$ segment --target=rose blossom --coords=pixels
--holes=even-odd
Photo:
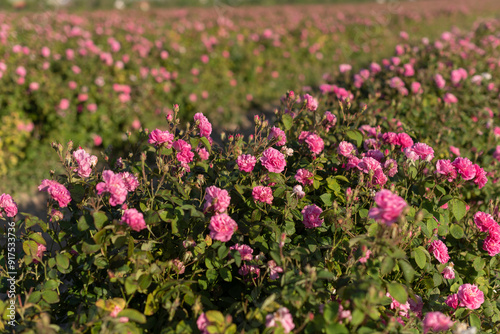
[[[438,174],[444,175],[448,177],[448,181],[451,182],[457,177],[457,172],[455,168],[450,161],[450,160],[445,159],[447,160],[442,159],[444,160],[438,160],[436,164],[436,170]]]
[[[136,177],[132,174],[128,172],[120,172],[122,173],[117,174],[121,176],[125,184],[125,186],[128,192],[133,192],[138,187],[139,183]]]
[[[108,170],[105,170],[102,175],[104,182],[98,183],[96,189],[99,195],[106,192],[111,194],[109,201],[110,205],[114,206],[125,203],[126,198],[128,193],[127,186],[125,182],[120,174],[116,174],[112,171]]]
[[[307,206],[302,210],[303,220],[303,224],[304,224],[306,228],[312,228],[321,226],[323,222],[323,219],[318,218],[323,211],[320,207],[319,207],[314,204]]]
[[[196,324],[197,322],[197,326],[201,333],[202,334],[207,334],[209,333],[207,329],[206,330],[207,326],[208,328],[209,322],[204,312],[198,318]]]
[[[273,199],[272,190],[270,187],[260,186],[255,186],[252,191],[252,195],[255,201],[258,201],[263,203],[272,204]]]
[[[407,205],[406,201],[404,199],[388,190],[384,189],[375,194],[375,202],[378,207],[374,207],[369,210],[369,217],[379,222],[385,223],[387,225],[391,225],[397,221],[403,210]]]
[[[278,267],[276,263],[274,260],[270,260],[269,262],[268,260],[269,275],[271,280],[275,280],[279,278],[279,273],[283,273],[283,268],[279,266]]]
[[[250,261],[253,260],[253,254],[252,256],[253,250],[250,246],[243,244],[241,245],[237,243],[237,244],[234,245],[230,247],[230,250],[236,250],[240,253],[241,259],[242,260],[246,261]]]
[[[197,113],[194,115],[194,119],[197,125],[199,130],[202,137],[209,137],[212,132],[212,125],[209,121],[203,114],[204,113]]]
[[[399,145],[401,145],[403,149],[409,147],[410,147],[413,145],[413,141],[409,135],[405,133],[399,133],[398,136]]]
[[[296,181],[302,184],[303,185],[312,185],[314,182],[314,174],[306,169],[299,169],[296,174],[295,177]]]
[[[358,164],[358,169],[359,169],[365,173],[367,173],[367,174],[372,170],[374,171],[381,168],[381,166],[380,162],[379,162],[373,158],[369,157],[364,157]]]
[[[0,214],[0,218],[2,215],[2,213],[5,213],[7,217],[15,217],[18,212],[17,204],[12,199],[11,195],[7,194],[3,193],[5,194],[0,195],[0,210],[1,208]]]
[[[484,301],[484,294],[476,285],[470,284],[464,284],[459,287],[457,294],[459,302],[461,307],[465,307],[469,309],[478,309]]]
[[[355,149],[354,145],[346,141],[342,141],[341,143],[340,141],[338,148],[337,147],[337,152],[338,154],[346,157],[350,157],[353,155],[353,151],[355,151]]]
[[[292,316],[287,308],[283,307],[281,307],[273,314],[268,314],[266,317],[266,326],[267,328],[272,327],[276,327],[278,322],[283,327],[284,333],[290,333],[295,327]]]
[[[73,156],[78,165],[77,171],[79,176],[82,177],[89,177],[92,171],[92,167],[94,167],[97,163],[97,157],[93,155],[91,155],[84,150],[83,149],[79,149],[73,152]]]
[[[447,279],[454,279],[455,277],[455,273],[453,267],[453,262],[449,262],[451,263],[446,267],[445,268],[442,273],[444,278]]]
[[[143,214],[139,212],[135,209],[127,209],[123,214],[121,222],[126,224],[130,226],[131,229],[138,232],[142,230],[147,228],[143,216]]]
[[[429,252],[432,252],[435,258],[441,263],[446,263],[448,262],[450,258],[448,254],[448,249],[446,245],[440,240],[434,240],[429,247]]]
[[[487,251],[490,256],[494,256],[500,253],[500,228],[498,229],[490,232],[490,234],[484,241],[483,246],[483,250]]]
[[[264,151],[260,160],[262,164],[269,172],[280,173],[285,169],[286,163],[285,158],[283,154],[277,150],[273,148],[269,148]]]
[[[457,157],[451,164],[455,167],[464,180],[473,180],[476,175],[476,171],[474,166],[472,162],[467,158]]]
[[[61,184],[56,181],[45,179],[38,188],[39,191],[47,191],[52,198],[57,201],[60,207],[66,207],[71,200],[71,196],[69,191]]]
[[[476,225],[481,232],[488,232],[494,229],[496,224],[497,225],[498,225],[494,219],[491,215],[480,211],[478,211],[474,216],[474,221]]]
[[[284,131],[277,127],[273,126],[268,137],[268,139],[269,141],[276,140],[276,145],[281,146],[285,145],[287,139]]]
[[[478,187],[480,190],[483,186],[484,187],[488,180],[486,177],[486,173],[479,165],[475,164],[474,165],[473,164],[475,171],[475,176],[474,183],[479,186]]]
[[[191,150],[191,145],[185,141],[181,139],[180,139],[176,141],[175,141],[172,146],[177,152],[176,157],[179,162],[180,162],[182,167],[188,167],[188,165],[192,160],[193,162],[194,154]]]
[[[398,171],[398,167],[397,162],[393,159],[387,159],[385,163],[384,164],[384,169],[386,170],[386,174],[390,177],[394,177],[397,173]]]
[[[420,159],[427,161],[431,161],[434,157],[434,150],[428,145],[424,143],[417,143],[411,146],[412,151],[416,153]]]
[[[440,312],[430,312],[426,314],[423,322],[423,326],[424,334],[431,330],[435,332],[446,331],[452,327],[454,323],[450,318],[444,314]]]
[[[211,186],[206,189],[205,199],[206,201],[204,207],[204,211],[208,211],[210,209],[217,213],[221,213],[226,211],[230,203],[231,198],[228,193],[227,190],[221,189],[215,186]]]
[[[459,305],[458,296],[457,294],[453,294],[449,296],[448,296],[445,302],[448,306],[454,309],[456,309],[458,306]]]
[[[210,230],[210,238],[221,241],[226,242],[230,240],[233,234],[238,228],[237,223],[230,217],[227,214],[223,213],[221,214],[217,214],[211,217],[209,228]]]
[[[166,148],[170,148],[172,147],[172,143],[174,139],[174,135],[169,133],[168,131],[162,131],[158,129],[154,129],[149,135],[149,138],[148,143],[150,144],[154,144],[155,146],[159,146],[163,144]]]
[[[305,191],[304,193],[303,189],[301,185],[296,185],[295,187],[294,185],[293,192],[299,199],[304,197],[305,195]]]
[[[253,156],[249,154],[243,154],[245,155],[240,155],[237,159],[237,164],[240,171],[248,172],[252,172],[256,163],[257,159]]]

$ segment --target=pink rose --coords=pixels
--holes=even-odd
[[[210,238],[221,241],[226,242],[230,240],[233,234],[238,228],[237,223],[230,217],[227,214],[223,213],[221,214],[217,214],[211,217],[209,228],[210,230]]]
[[[458,306],[459,305],[458,296],[457,294],[453,294],[449,296],[448,296],[445,302],[448,306],[454,309],[456,309]]]
[[[262,164],[269,172],[280,173],[285,169],[286,163],[285,158],[283,154],[277,150],[273,148],[269,148],[264,151],[260,160]]]
[[[221,213],[226,211],[230,203],[231,198],[226,190],[221,189],[215,186],[211,186],[206,189],[204,211],[212,210],[217,213]]]
[[[478,211],[474,216],[474,221],[476,225],[481,232],[488,232],[494,229],[495,229],[495,225],[498,225],[494,219],[491,215],[480,211]]]
[[[269,141],[276,140],[276,145],[281,146],[285,145],[287,140],[286,135],[284,131],[277,127],[273,127],[271,130],[269,135],[268,138]]]
[[[79,176],[82,177],[89,177],[92,171],[92,167],[96,166],[97,162],[97,157],[93,155],[91,155],[84,150],[83,149],[79,149],[73,152],[73,156],[78,165],[77,171]]]
[[[207,328],[209,324],[209,322],[204,312],[198,318],[196,324],[197,322],[197,326],[201,333],[202,334],[208,334]]]
[[[446,331],[452,327],[454,323],[450,318],[444,314],[440,312],[430,312],[426,314],[426,315],[423,321],[423,326],[424,334],[431,330],[435,332]]]
[[[121,175],[115,173],[109,170],[105,170],[102,175],[104,182],[98,183],[95,189],[98,191],[98,195],[101,195],[103,193],[109,193],[110,195],[109,203],[113,206],[119,205],[124,203],[126,199],[128,193],[126,184],[123,179]]]
[[[448,254],[448,249],[446,245],[440,240],[434,240],[429,247],[429,252],[432,252],[435,258],[441,263],[446,263],[448,262],[450,258]]]
[[[268,328],[272,327],[276,327],[278,323],[280,324],[283,329],[284,333],[290,333],[295,327],[292,316],[287,308],[283,307],[281,307],[273,314],[268,314],[266,317],[266,327]]]
[[[47,191],[52,198],[57,201],[60,207],[66,207],[71,201],[71,196],[69,191],[62,185],[56,181],[45,179],[38,188],[39,191]]]
[[[384,164],[383,166],[386,171],[386,173],[389,177],[393,177],[397,174],[398,170],[398,167],[397,162],[393,159],[387,159]]]
[[[295,177],[296,181],[302,184],[303,185],[312,185],[314,182],[314,174],[306,169],[299,169],[296,174]]]
[[[399,145],[401,145],[403,149],[409,147],[410,147],[413,145],[413,141],[409,135],[405,133],[399,133],[398,136]]]
[[[468,284],[464,284],[459,287],[457,294],[459,302],[461,307],[465,307],[469,309],[477,309],[481,306],[484,301],[484,294],[476,285]]]
[[[272,189],[268,187],[262,186],[257,186],[253,188],[252,193],[254,200],[262,203],[266,203],[271,205],[273,200]]]
[[[149,139],[148,142],[149,144],[153,144],[156,146],[160,146],[164,144],[165,148],[170,148],[172,147],[172,143],[174,139],[174,135],[169,133],[168,131],[162,131],[158,129],[154,129],[149,135]]]
[[[17,205],[13,200],[11,196],[12,195],[7,194],[3,193],[5,194],[0,195],[0,216],[2,216],[2,212],[6,214],[7,217],[14,217],[17,215],[18,211]]]
[[[359,163],[357,168],[367,174],[371,171],[376,171],[376,170],[381,168],[381,166],[380,162],[373,158],[369,157],[364,157]]]
[[[453,267],[453,262],[452,262],[446,267],[445,268],[442,273],[444,278],[447,279],[454,279],[455,277],[455,273]]]
[[[323,219],[318,218],[323,211],[320,207],[319,207],[314,204],[307,206],[302,210],[303,220],[303,224],[304,224],[306,228],[313,228],[321,226],[323,223]]]
[[[139,212],[135,209],[127,209],[123,214],[121,222],[126,224],[130,226],[131,229],[138,232],[142,230],[147,228],[143,216],[143,214]]]
[[[240,155],[237,159],[237,161],[238,167],[240,171],[248,172],[252,172],[256,163],[257,159],[253,156],[249,154],[243,154],[245,155]]]
[[[355,152],[356,150],[353,144],[350,143],[346,141],[342,141],[341,143],[340,141],[338,148],[337,147],[337,152],[338,154],[346,157],[350,157],[353,156],[353,151]]]
[[[125,184],[125,188],[126,188],[128,192],[133,192],[139,185],[139,183],[136,177],[132,174],[128,172],[120,172],[122,173],[117,174],[121,176]]]
[[[452,162],[452,166],[453,165],[464,180],[473,180],[476,175],[476,170],[472,162],[467,158],[458,157]]]
[[[486,177],[486,173],[479,165],[475,164],[473,166],[475,170],[475,175],[474,182],[478,187],[480,190],[483,186],[484,187],[488,180]]]
[[[374,207],[369,210],[369,217],[383,223],[387,225],[391,225],[397,221],[403,210],[407,205],[406,201],[404,199],[388,190],[384,189],[375,194],[375,202],[378,207]]]
[[[412,150],[412,151],[416,153],[420,159],[427,161],[431,161],[434,157],[434,151],[431,147],[424,143],[417,143],[411,146]]]
[[[269,262],[268,260],[269,275],[271,280],[275,280],[279,278],[279,273],[283,273],[283,267],[282,269],[279,265],[278,267],[276,263],[274,260],[270,260]]]
[[[496,229],[498,230],[492,231],[491,231],[489,236],[484,240],[483,246],[483,250],[487,251],[490,256],[494,256],[500,253],[500,228]]]
[[[194,119],[197,125],[200,132],[200,136],[207,137],[209,137],[212,132],[212,126],[210,122],[208,120],[203,114],[204,113],[197,113],[194,115]]]
[[[241,245],[237,243],[237,244],[234,245],[230,247],[230,250],[236,250],[240,253],[241,259],[242,260],[246,261],[250,261],[253,260],[253,254],[252,256],[253,250],[250,246],[243,244]]]
[[[451,182],[457,177],[457,172],[455,168],[450,161],[451,160],[438,160],[436,164],[436,170],[438,174],[444,175],[448,177],[448,181]]]

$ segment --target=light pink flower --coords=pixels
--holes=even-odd
[[[176,141],[175,141],[172,146],[177,151],[176,157],[183,167],[186,167],[189,163],[193,161],[194,155],[194,154],[191,150],[191,145],[185,141],[181,139],[180,139]]]
[[[275,280],[279,278],[279,273],[283,273],[283,267],[282,269],[279,265],[278,267],[276,263],[274,260],[270,260],[269,262],[268,260],[268,265],[270,278],[271,280]]]
[[[305,103],[306,110],[313,111],[317,110],[318,106],[318,102],[315,98],[308,94],[306,94],[303,96],[303,100]]]
[[[369,217],[383,223],[387,225],[391,225],[397,221],[403,210],[407,205],[406,201],[404,199],[388,190],[384,189],[375,194],[375,202],[377,206],[370,209],[369,212]]]
[[[319,217],[323,211],[322,209],[314,204],[307,206],[302,210],[303,220],[303,224],[304,224],[306,228],[313,228],[318,227],[322,225],[324,220]]]
[[[174,259],[173,261],[174,269],[178,275],[183,274],[185,271],[185,266],[183,262],[178,259]]]
[[[362,247],[363,255],[359,260],[360,263],[366,263],[372,253],[371,250],[367,249],[367,246],[363,245]]]
[[[375,170],[375,171],[372,178],[372,185],[374,186],[378,185],[382,186],[385,185],[388,179],[386,175],[384,173],[381,167]]]
[[[338,148],[337,147],[337,152],[338,154],[346,157],[350,157],[353,156],[353,152],[354,150],[354,154],[356,150],[353,144],[346,141],[342,141],[341,143],[340,141]]]
[[[43,254],[47,249],[45,245],[38,243],[37,244],[37,251],[36,255],[35,255],[37,259],[33,259],[33,261],[38,263],[39,261],[37,260],[41,260],[43,256]]]
[[[11,195],[7,194],[3,193],[5,194],[0,195],[0,218],[4,212],[7,217],[15,217],[18,212],[17,204],[12,199]]]
[[[171,148],[174,139],[174,135],[169,133],[168,131],[162,131],[158,129],[154,129],[149,135],[149,138],[148,143],[150,144],[154,144],[155,146],[159,146],[163,145],[167,148]]]
[[[381,166],[380,162],[373,158],[369,157],[364,157],[358,164],[358,168],[362,171],[367,174],[371,171],[376,171],[376,170],[381,168]]]
[[[449,262],[451,263],[446,267],[445,268],[442,273],[444,278],[447,279],[454,279],[455,277],[455,273],[453,267],[453,262]]]
[[[324,148],[324,142],[321,137],[314,133],[310,132],[303,131],[298,138],[300,142],[305,141],[308,145],[311,152],[315,154],[319,154]]]
[[[431,330],[435,332],[446,331],[452,327],[454,323],[450,318],[444,314],[440,312],[430,312],[425,315],[423,322],[423,326],[424,334]]]
[[[101,195],[103,193],[109,193],[110,195],[109,203],[113,206],[119,205],[124,203],[128,194],[127,190],[127,186],[125,182],[120,174],[116,174],[112,171],[108,170],[105,170],[102,175],[104,182],[98,183],[95,189],[98,191],[98,195]]]
[[[446,263],[448,262],[450,258],[448,254],[448,249],[446,245],[440,240],[434,240],[429,247],[429,252],[433,253],[434,257],[441,263]]]
[[[304,197],[305,195],[305,191],[304,193],[303,189],[301,185],[295,185],[293,189],[293,193],[300,199]]]
[[[197,125],[200,132],[200,135],[204,137],[208,137],[211,135],[212,131],[212,126],[210,122],[208,120],[203,114],[204,113],[197,113],[194,115],[194,119]]]
[[[412,151],[416,153],[420,159],[427,161],[431,161],[434,157],[434,150],[428,145],[424,143],[417,143],[411,146]]]
[[[78,165],[77,171],[79,176],[82,177],[89,177],[92,171],[92,167],[94,167],[97,163],[97,157],[93,155],[91,155],[81,148],[73,152],[73,156]]]
[[[393,159],[387,159],[384,164],[383,166],[386,171],[386,173],[389,177],[393,177],[397,174],[398,170],[398,166],[397,162]]]
[[[494,256],[500,253],[500,229],[497,223],[497,228],[496,230],[492,230],[488,236],[484,241],[483,246],[483,250],[487,251],[490,256]]]
[[[458,296],[457,294],[453,294],[449,296],[448,296],[445,302],[448,306],[454,309],[456,309],[458,306],[459,305]]]
[[[460,156],[460,152],[459,148],[452,146],[449,147],[450,152],[458,156]]]
[[[257,159],[253,156],[249,154],[243,154],[238,157],[237,160],[238,167],[240,171],[248,172],[252,172],[257,161]]]
[[[207,334],[209,333],[207,329],[209,322],[204,312],[198,318],[196,324],[197,322],[197,326],[201,333],[202,334]]]
[[[69,191],[61,184],[56,181],[45,179],[38,188],[39,191],[47,191],[51,197],[58,202],[60,207],[66,207],[71,201],[71,196]]]
[[[226,242],[230,240],[233,234],[238,228],[237,223],[230,217],[227,214],[223,213],[221,214],[217,214],[211,217],[209,228],[210,230],[210,238],[221,241]]]
[[[131,229],[138,232],[146,228],[146,224],[143,217],[143,214],[139,212],[135,209],[128,209],[124,211],[121,222],[126,224],[130,226]]]
[[[215,186],[211,186],[206,189],[204,211],[212,210],[217,213],[221,213],[226,211],[230,203],[231,198],[228,193],[226,189],[221,189]]]
[[[267,328],[272,327],[276,327],[279,322],[284,331],[284,333],[290,333],[295,327],[292,316],[287,308],[283,307],[281,307],[273,314],[268,314],[266,317],[266,326]]]
[[[353,67],[349,64],[340,64],[339,66],[339,70],[342,74],[343,73],[350,71],[352,68]]]
[[[314,182],[314,174],[306,169],[299,169],[296,174],[295,177],[296,181],[302,184],[303,185],[312,185]]]
[[[457,177],[457,172],[455,168],[450,161],[450,160],[445,159],[447,160],[438,160],[436,164],[436,170],[438,174],[444,175],[448,177],[448,181],[451,182]]]
[[[268,140],[271,141],[275,139],[276,140],[277,140],[275,144],[279,146],[282,146],[286,144],[286,139],[287,141],[286,135],[284,131],[277,127],[273,126],[268,137]]]
[[[386,294],[386,296],[391,298],[392,301],[390,305],[390,309],[397,310],[400,316],[408,317],[409,312],[410,308],[410,304],[407,300],[404,304],[402,304],[392,297],[388,291]]]
[[[128,172],[122,172],[118,174],[122,177],[122,178],[125,184],[125,186],[128,192],[133,192],[138,187],[139,183],[137,178],[132,174]]]
[[[484,294],[476,285],[470,284],[464,284],[459,287],[457,294],[459,302],[461,307],[465,307],[469,309],[477,309],[481,306],[484,301]]]
[[[198,148],[196,151],[198,154],[201,160],[203,160],[203,161],[208,159],[210,155],[208,151],[204,148]]]
[[[412,93],[418,95],[416,94],[421,94],[423,93],[423,89],[421,88],[421,84],[418,82],[412,82],[410,88]]]
[[[272,204],[273,198],[272,190],[270,187],[260,186],[255,186],[252,191],[252,195],[254,199],[254,201],[262,202],[263,203]]]
[[[267,148],[263,153],[260,159],[262,164],[269,172],[280,173],[285,169],[286,163],[285,157],[282,153],[277,150],[273,148]]]
[[[473,164],[468,158],[458,157],[452,162],[452,166],[453,165],[464,180],[473,180],[476,175],[476,170]]]
[[[241,259],[242,260],[246,261],[250,261],[253,260],[253,254],[252,256],[253,250],[250,246],[243,244],[241,245],[237,243],[237,244],[234,245],[230,247],[230,250],[236,250],[240,253]]]
[[[451,93],[446,93],[443,97],[443,101],[446,103],[450,104],[454,104],[458,102],[458,99]]]
[[[446,83],[445,79],[439,74],[437,74],[434,76],[434,80],[436,84],[436,86],[440,89],[441,89],[445,87]]]
[[[488,180],[486,176],[486,172],[480,166],[476,164],[474,164],[475,174],[474,183],[479,186],[478,187],[480,190],[483,186],[484,187]]]

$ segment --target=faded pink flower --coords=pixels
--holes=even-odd
[[[438,160],[436,164],[436,169],[437,173],[443,175],[447,176],[449,182],[452,182],[457,176],[457,172],[455,168],[450,161],[450,160],[445,159],[447,160],[442,159],[444,160]]]
[[[286,135],[284,131],[277,127],[273,126],[268,137],[268,139],[269,141],[276,140],[276,145],[281,146],[285,145],[287,140]]]
[[[293,193],[300,199],[304,197],[305,195],[305,191],[304,193],[303,189],[301,185],[295,185],[293,189]]]
[[[314,204],[307,206],[302,210],[303,220],[303,224],[304,224],[306,228],[313,228],[321,226],[323,224],[323,220],[319,217],[323,211],[322,209]]]
[[[313,111],[317,110],[318,106],[318,102],[315,98],[308,94],[306,94],[303,96],[303,100],[305,104],[306,109],[310,111]]]
[[[254,168],[257,161],[257,159],[253,156],[249,154],[243,154],[245,155],[240,155],[237,159],[237,161],[238,167],[240,171],[248,172],[252,172]]]
[[[305,186],[306,185],[312,185],[314,182],[314,174],[306,169],[299,169],[296,174],[295,177],[296,181],[300,183]]]
[[[387,159],[384,164],[383,166],[386,171],[386,173],[389,177],[393,177],[397,174],[398,170],[398,166],[397,162],[393,159]]]
[[[122,177],[122,178],[125,184],[125,186],[128,192],[133,192],[139,185],[138,179],[132,174],[128,172],[122,172],[118,174]]]
[[[217,214],[211,217],[209,228],[210,230],[210,238],[221,241],[226,242],[230,240],[233,234],[238,228],[237,223],[230,217],[227,214],[223,213],[221,214]]]
[[[241,259],[242,260],[246,261],[250,261],[253,260],[253,254],[252,256],[253,250],[250,246],[243,244],[241,245],[237,243],[237,244],[234,245],[230,247],[230,250],[236,250],[240,253]]]
[[[196,151],[198,154],[201,160],[203,160],[203,161],[208,159],[210,154],[209,153],[205,148],[198,148]]]
[[[283,267],[282,269],[279,265],[278,267],[276,263],[274,260],[270,260],[269,262],[268,260],[269,275],[271,280],[275,280],[279,278],[279,273],[283,273]]]
[[[459,305],[458,296],[457,294],[453,294],[449,296],[448,296],[445,302],[448,306],[454,309],[456,309],[458,306]]]
[[[286,307],[281,307],[273,314],[268,314],[266,317],[266,328],[272,327],[276,327],[279,323],[283,329],[284,333],[290,333],[295,327],[292,316],[289,311]]]
[[[60,207],[66,207],[71,201],[71,196],[69,191],[61,184],[56,181],[45,179],[38,188],[39,191],[47,191],[52,198],[57,201]]]
[[[383,223],[387,225],[391,225],[397,221],[403,210],[407,205],[406,201],[404,199],[388,190],[384,189],[375,194],[375,202],[377,206],[370,209],[369,212],[369,217]]]
[[[378,185],[382,186],[385,185],[388,179],[386,175],[384,173],[381,167],[375,170],[375,171],[372,178],[372,184],[373,186]]]
[[[0,218],[4,212],[7,217],[15,217],[18,212],[17,204],[12,199],[11,195],[7,194],[3,193],[5,194],[0,195]]]
[[[270,187],[260,186],[255,186],[252,191],[252,195],[254,199],[254,201],[258,201],[263,203],[272,204],[273,198],[272,190]]]
[[[197,326],[201,333],[202,334],[207,334],[209,333],[207,329],[209,322],[204,312],[198,318],[196,324],[197,322]]]
[[[149,141],[148,139],[149,144],[153,144],[158,147],[163,145],[167,148],[171,148],[174,139],[174,135],[169,133],[168,131],[162,131],[158,129],[154,129],[149,135]]]
[[[102,175],[104,182],[98,183],[95,189],[98,191],[98,195],[101,195],[103,193],[109,193],[110,195],[109,203],[113,206],[119,205],[124,203],[128,194],[127,190],[127,186],[125,182],[120,174],[116,174],[112,171],[108,170],[105,170]]]
[[[38,243],[37,244],[37,248],[36,259],[33,259],[33,261],[38,263],[39,261],[37,260],[41,260],[43,256],[43,254],[47,249],[45,245]]]
[[[346,141],[341,141],[343,142],[340,142],[338,147],[337,149],[337,153],[340,155],[347,157],[351,157],[356,151],[356,149],[353,144]]]
[[[455,277],[455,273],[453,267],[453,262],[449,262],[451,263],[446,267],[445,268],[442,273],[444,278],[447,279],[454,279]]]
[[[142,230],[147,228],[143,216],[143,214],[139,212],[135,209],[128,209],[124,211],[121,222],[126,224],[130,226],[131,229],[138,232]]]
[[[211,186],[206,189],[205,199],[206,201],[204,207],[204,211],[212,210],[217,213],[221,213],[226,211],[230,203],[231,198],[228,193],[226,189],[221,189],[215,186]]]
[[[92,171],[92,167],[96,166],[97,162],[97,157],[93,155],[91,155],[81,148],[73,152],[73,156],[78,165],[77,171],[79,176],[82,177],[89,177]]]
[[[360,263],[366,263],[372,253],[371,250],[367,249],[367,246],[363,245],[361,249],[362,249],[363,253],[363,255],[359,260]]]
[[[431,330],[435,332],[446,331],[452,327],[454,323],[450,318],[444,314],[440,312],[430,312],[425,315],[423,322],[423,328],[424,334]]]
[[[459,148],[452,146],[449,147],[450,152],[458,156],[460,156],[460,152]]]
[[[174,269],[178,275],[183,274],[185,271],[185,266],[183,262],[178,259],[174,259],[173,261]]]
[[[456,96],[451,93],[446,93],[443,97],[443,101],[446,103],[450,104],[454,104],[458,102],[458,100]]]
[[[477,309],[481,306],[484,301],[484,293],[475,285],[466,283],[459,287],[457,294],[459,302],[461,307],[465,307],[469,309]]]
[[[69,108],[70,102],[68,99],[62,99],[59,104],[59,108],[62,110],[65,110]]]
[[[245,276],[253,274],[257,277],[261,276],[260,275],[260,268],[256,265],[250,265],[246,263],[242,265],[238,272],[241,276]]]
[[[473,164],[468,158],[458,157],[452,162],[452,166],[453,165],[464,180],[473,180],[476,175],[476,170]]]
[[[260,160],[262,164],[269,172],[280,173],[283,171],[286,165],[286,161],[284,155],[276,149],[272,148],[269,148],[264,151]]]
[[[212,131],[212,125],[209,121],[203,114],[204,113],[197,113],[194,115],[194,119],[197,125],[200,132],[200,135],[204,137],[208,137],[211,135]]]
[[[376,170],[381,168],[381,166],[380,162],[373,158],[369,157],[364,157],[358,164],[358,168],[362,171],[367,174],[371,171],[376,171]]]
[[[446,263],[448,262],[450,258],[448,254],[448,249],[446,245],[440,240],[434,240],[429,247],[429,252],[433,253],[434,257],[441,263]]]
[[[402,316],[407,317],[409,313],[410,307],[410,305],[408,301],[407,301],[403,304],[402,304],[392,297],[388,291],[386,294],[386,296],[391,298],[392,301],[390,305],[390,309],[392,309],[398,311],[399,315]]]

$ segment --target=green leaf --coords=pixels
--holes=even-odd
[[[459,199],[453,199],[448,203],[450,209],[457,221],[460,221],[466,214],[466,205],[464,201]]]
[[[30,255],[34,257],[36,256],[38,250],[38,246],[36,242],[32,240],[28,240],[28,241],[23,242],[23,249],[26,254],[26,255]]]
[[[283,114],[281,119],[285,130],[286,131],[290,130],[293,124],[293,118],[288,114]]]
[[[360,148],[363,140],[363,136],[362,133],[358,130],[354,130],[353,129],[346,131],[346,136],[355,141],[356,141],[356,146]]]
[[[201,141],[205,147],[208,151],[209,152],[211,152],[211,145],[207,138],[205,137],[201,137]]]
[[[393,269],[395,264],[393,258],[389,256],[386,256],[382,262],[381,267],[381,275],[386,275],[391,272],[392,272]]]
[[[94,222],[95,227],[96,225],[97,230],[101,230],[104,225],[104,224],[108,219],[105,213],[101,212],[94,212],[93,214]]]
[[[30,233],[29,238],[36,242],[36,243],[40,244],[47,245],[45,240],[42,236],[41,234],[37,233]]]
[[[456,224],[452,224],[450,228],[450,234],[456,239],[460,239],[464,237],[464,232],[461,226],[460,226]]]
[[[328,207],[332,205],[333,203],[332,198],[332,194],[330,193],[325,193],[320,196],[320,197],[324,204]]]
[[[70,188],[70,192],[72,201],[77,203],[81,202],[85,195],[85,189],[82,185],[78,184],[72,184],[74,185]]]
[[[486,263],[484,259],[480,257],[477,257],[473,262],[473,266],[476,271],[479,272],[485,267]]]
[[[224,325],[225,321],[224,317],[221,312],[213,310],[209,310],[211,311],[207,311],[205,314],[207,318],[208,322],[214,323],[218,325]]]
[[[231,282],[232,280],[232,276],[231,272],[228,268],[224,267],[220,269],[219,272],[220,275],[224,281]]]
[[[47,303],[52,304],[59,302],[59,297],[57,293],[55,291],[51,290],[46,290],[42,293],[42,297]]]
[[[82,244],[82,251],[86,254],[91,254],[96,252],[102,247],[99,245],[95,244],[93,240],[92,239],[92,244],[85,241]]]
[[[90,223],[90,216],[86,215],[82,215],[84,216],[81,216],[79,220],[78,219],[77,227],[79,231],[85,231],[89,229],[91,224]]]
[[[469,317],[470,322],[470,326],[472,327],[476,327],[478,329],[482,328],[481,327],[481,321],[479,317],[474,313],[471,313]]]
[[[70,264],[69,261],[68,257],[63,254],[57,254],[56,256],[56,260],[57,266],[62,268],[64,269],[68,269]]]
[[[398,259],[398,263],[400,267],[403,272],[403,274],[407,283],[411,283],[414,279],[415,271],[411,265],[407,260],[400,259],[399,261]]]
[[[351,323],[353,326],[357,326],[361,324],[364,320],[365,318],[365,314],[359,309],[355,309],[352,314],[352,318]]]
[[[388,290],[391,296],[395,299],[401,304],[405,304],[408,299],[408,295],[404,286],[398,283],[391,283],[389,284],[388,285]]]
[[[426,264],[426,260],[427,260],[425,252],[422,248],[422,245],[414,250],[414,258],[416,262],[420,269],[421,269],[425,268]]]
[[[366,218],[368,215],[368,209],[360,209],[358,212],[361,218]]]
[[[225,244],[221,244],[221,245],[218,249],[218,258],[221,260],[226,258],[229,252],[229,248],[226,247]]]
[[[345,326],[341,324],[337,323],[333,323],[328,325],[327,325],[325,329],[327,334],[348,334],[349,332]]]
[[[134,309],[124,309],[126,310],[122,310],[117,316],[118,318],[125,317],[132,321],[143,324],[146,323],[146,319],[145,315],[138,311]]]
[[[35,304],[39,302],[42,296],[42,293],[39,291],[35,291],[31,293],[27,301],[31,303],[35,303]]]
[[[216,280],[218,276],[217,270],[213,269],[208,269],[206,273],[206,276],[209,282],[212,282]]]

